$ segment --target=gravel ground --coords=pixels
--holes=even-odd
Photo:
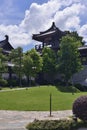
[[[72,112],[71,110],[61,111],[52,112],[52,116],[50,118],[50,113],[48,112],[44,112],[40,111],[42,112],[32,111],[12,111],[0,110],[0,130],[26,130],[26,128],[25,128],[28,123],[34,121],[34,119],[42,120],[47,119],[51,120],[51,119],[53,120],[66,118],[70,116],[72,116]]]

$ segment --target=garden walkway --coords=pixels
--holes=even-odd
[[[45,112],[29,111],[12,111],[0,110],[0,130],[26,130],[26,128],[25,128],[28,123],[33,121],[35,119],[40,119],[38,120],[44,119],[42,120],[47,119],[54,119],[52,120],[57,119],[64,118],[68,117],[72,115],[72,111],[71,110],[61,111],[52,112],[52,117],[49,117],[49,112]]]

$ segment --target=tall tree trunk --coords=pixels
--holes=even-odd
[[[9,85],[11,89],[12,87],[12,69],[9,65],[8,69],[9,75],[9,82],[10,80]]]
[[[29,80],[29,76],[27,76],[27,84],[29,88],[30,81]]]

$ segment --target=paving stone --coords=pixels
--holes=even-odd
[[[41,112],[33,111],[12,111],[0,110],[0,130],[26,130],[26,125],[31,122],[35,120],[35,119],[42,120],[48,119],[49,120],[54,120],[59,119],[66,118],[72,115],[72,111],[71,110],[63,111],[58,111],[52,112],[52,116],[50,117],[49,115],[51,114],[48,112],[43,112],[39,111]]]

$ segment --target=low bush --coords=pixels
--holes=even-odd
[[[1,78],[0,79],[0,88],[2,86],[3,87],[7,85],[7,81],[5,79]]]
[[[62,92],[77,93],[81,91],[73,86],[66,86],[68,87],[62,86],[56,86],[57,89]]]
[[[82,92],[87,91],[87,86],[84,86],[80,84],[75,84],[75,87],[81,91],[84,91]]]
[[[80,119],[84,121],[87,121],[87,95],[83,95],[85,96],[81,96],[74,101],[73,105],[73,109],[71,110],[73,110],[73,114]]]
[[[65,119],[67,120],[41,120],[43,121],[36,120],[33,122],[29,124],[28,124],[26,128],[29,130],[76,130],[81,127],[86,127],[87,129],[87,124],[84,124],[86,123],[79,121],[81,122],[74,122],[73,120],[69,120]]]

